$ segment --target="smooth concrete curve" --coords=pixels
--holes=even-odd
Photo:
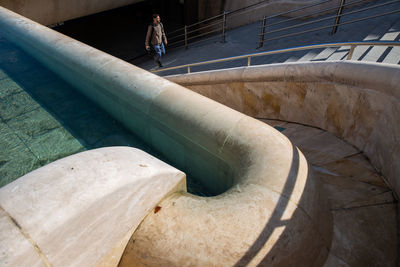
[[[393,190],[400,195],[400,83],[400,66],[391,64],[350,61],[337,61],[335,62],[311,62],[278,64],[238,68],[227,70],[213,71],[168,77],[168,79],[182,85],[244,113],[254,117],[276,119],[300,123],[317,127],[330,132],[344,139],[365,153],[377,169],[382,173]]]
[[[143,1],[144,0],[111,0],[105,1],[87,0],[83,1],[79,0],[26,0],[22,1],[8,0],[0,0],[0,6],[1,6],[44,25],[50,25],[81,17],[116,8],[132,4]]]
[[[0,247],[0,266],[116,266],[132,234],[144,217],[164,198],[173,193],[186,190],[185,174],[148,154],[140,150],[128,147],[108,147],[78,153],[56,161],[29,173],[0,189],[0,226],[1,230]]]
[[[129,243],[121,263],[172,265],[240,265],[260,263],[275,265],[321,265],[327,256],[331,239],[332,223],[319,180],[314,177],[302,153],[285,137],[273,128],[265,124],[178,85],[53,31],[5,9],[0,7],[0,25],[1,33],[96,102],[179,168],[200,180],[218,196],[206,198],[194,196],[183,192],[177,193],[160,204],[161,210],[146,217]]]

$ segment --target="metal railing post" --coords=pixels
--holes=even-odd
[[[346,59],[347,60],[351,60],[354,50],[356,46],[354,45],[352,45],[351,44],[349,53]]]
[[[337,32],[338,24],[339,24],[343,9],[343,7],[345,4],[345,0],[340,0],[340,5],[337,12],[337,16],[336,16],[334,25],[332,30],[331,35],[333,35]]]
[[[248,66],[252,65],[251,64],[251,56],[249,56],[247,62],[248,60],[247,65]]]
[[[264,16],[262,22],[261,33],[260,38],[259,45],[258,49],[259,48],[263,47],[264,39],[265,30],[266,22],[266,18],[268,17]]]
[[[225,36],[226,20],[226,16],[227,12],[225,10],[223,14],[222,27],[222,43],[225,43]]]
[[[187,27],[185,24],[184,28],[184,32],[185,44],[185,49],[189,48],[188,47],[187,40],[188,42],[187,33]]]
[[[190,72],[190,66],[188,66],[187,69],[188,73],[187,71],[188,75]]]

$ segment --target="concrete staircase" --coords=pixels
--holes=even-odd
[[[300,46],[325,43],[360,41],[400,41],[400,13],[392,14],[354,23],[340,26],[336,34],[330,35],[331,28],[289,37],[281,38],[265,42],[262,48],[257,49],[261,24],[255,23],[227,31],[226,43],[221,43],[221,36],[215,36],[211,38],[202,40],[198,43],[190,44],[188,49],[176,48],[167,49],[167,54],[163,59],[165,67],[169,67],[215,59]],[[304,61],[342,60],[346,58],[350,47],[318,49],[286,53],[262,57],[252,59],[252,65]],[[400,47],[371,47],[365,46],[356,48],[352,59],[356,60],[400,64]],[[388,5],[342,17],[341,23],[391,11],[400,8],[400,1]],[[333,24],[334,18],[315,24],[306,25],[298,28],[293,28],[283,32],[266,35],[265,39],[288,34],[308,30],[319,26],[323,27]],[[242,66],[247,63],[243,60],[192,68],[192,71],[198,71]],[[272,31],[279,28],[291,26],[306,22],[299,20],[288,21],[275,26],[266,27],[266,31]],[[155,65],[151,58],[143,62],[136,61],[130,62],[147,70],[154,69]],[[355,7],[351,9],[345,9],[344,13],[390,1],[375,1],[365,5]],[[269,20],[270,24],[288,19],[279,17]],[[175,71],[167,71],[159,74],[164,75],[183,73]],[[333,16],[331,13],[323,17]]]

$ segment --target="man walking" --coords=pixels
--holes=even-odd
[[[145,41],[145,47],[148,52],[150,49],[150,45],[154,48],[155,54],[154,59],[157,63],[159,67],[163,67],[162,63],[161,62],[161,58],[162,54],[165,54],[165,48],[164,44],[167,45],[167,40],[162,23],[160,22],[160,18],[159,14],[152,14],[153,22],[148,26],[148,28]]]

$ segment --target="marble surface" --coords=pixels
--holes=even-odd
[[[79,153],[62,159],[40,168],[24,176],[0,189],[0,228],[4,238],[0,239],[0,265],[5,266],[77,266],[92,266],[96,265],[111,266],[117,265],[128,240],[145,215],[149,212],[164,198],[173,193],[186,190],[185,174],[142,151],[127,147],[109,147]]]
[[[317,175],[321,180],[330,203],[330,207],[333,218],[333,238],[329,256],[323,266],[396,266],[398,254],[397,249],[397,201],[394,197],[393,193],[362,152],[332,134],[316,128],[278,120],[262,120],[266,123],[277,128],[302,150]],[[327,144],[326,149],[321,148],[321,144]]]
[[[399,92],[400,76],[400,67],[395,65],[349,61],[335,61],[331,62],[319,62],[274,64],[214,71],[208,71],[183,75],[170,76],[167,78],[182,85],[256,118],[275,119],[295,122],[323,129],[342,138],[364,152],[371,162],[384,176],[397,195],[400,195],[399,164],[396,164],[400,151],[398,141],[400,134],[399,118],[400,108]]]
[[[253,260],[286,265],[290,261],[300,265],[321,264],[327,256],[332,234],[332,221],[325,196],[321,191],[321,183],[314,175],[303,155],[287,138],[271,127],[254,119],[185,88],[78,42],[9,12],[0,7],[0,25],[6,37],[12,40],[34,57],[122,122],[125,126],[162,154],[175,166],[192,175],[210,189],[215,197],[203,198],[180,192],[179,205],[163,205],[160,212],[150,213],[141,224],[141,228],[150,230],[135,231],[135,235],[143,237],[139,243],[133,236],[130,243],[147,250],[146,258],[139,256],[142,264],[147,264],[156,258],[161,258],[160,265],[172,262],[176,265],[188,264],[219,265],[241,262],[246,264]],[[147,218],[157,216],[162,220],[146,229]],[[176,250],[174,254],[168,252],[178,248],[198,248],[190,253],[190,263],[187,252]],[[217,229],[208,223],[210,213],[217,222]],[[160,229],[170,234],[161,236],[155,235]],[[276,242],[268,243],[269,237],[277,238]],[[278,232],[271,236],[271,230],[278,228]],[[203,233],[214,233],[211,237]],[[170,213],[168,207],[175,207]]]
[[[78,264],[86,263],[82,257],[90,258],[90,262],[114,264],[119,261],[120,252],[129,239],[122,262],[147,264],[182,265],[240,265],[255,264],[278,265],[321,265],[330,253],[346,262],[352,262],[351,258],[332,249],[335,239],[332,225],[333,209],[329,213],[328,202],[335,203],[334,209],[345,208],[355,203],[361,206],[365,192],[368,199],[373,193],[371,187],[357,191],[356,198],[344,198],[336,203],[324,193],[325,181],[314,174],[320,172],[330,175],[334,173],[321,166],[359,153],[325,132],[314,135],[316,142],[305,139],[300,144],[317,167],[311,168],[303,154],[285,137],[271,127],[175,84],[130,65],[8,12],[0,7],[0,22],[7,36],[81,90],[132,130],[180,164],[194,168],[209,185],[218,184],[216,192],[230,188],[227,192],[214,197],[203,198],[183,193],[181,181],[170,187],[169,194],[179,187],[180,191],[159,202],[162,197],[152,201],[140,200],[150,206],[136,205],[143,210],[130,227],[119,227],[121,223],[132,220],[118,220],[127,217],[125,213],[115,217],[103,214],[97,219],[97,210],[115,210],[115,202],[120,203],[119,194],[108,194],[101,182],[94,179],[103,168],[114,170],[111,166],[120,162],[115,160],[103,161],[105,167],[91,169],[91,178],[106,196],[100,200],[92,197],[99,194],[75,194],[76,186],[63,182],[61,189],[66,190],[65,196],[70,203],[68,213],[54,208],[55,191],[45,195],[42,190],[33,190],[27,196],[37,200],[42,207],[40,215],[34,214],[19,195],[10,192],[24,189],[8,185],[0,203],[4,209],[31,237],[42,251],[41,255],[56,265],[63,264],[71,258]],[[337,95],[327,98],[333,101],[328,116],[335,133],[341,133],[341,123],[336,114],[341,110],[334,105],[334,99],[346,98],[345,90],[340,85],[350,74],[337,72],[339,62],[322,67],[318,65],[292,65],[274,66],[255,68],[255,74],[245,70],[242,76],[233,74],[223,77],[241,96],[235,100],[246,99],[241,103],[245,111],[256,118],[260,107],[258,96],[265,100],[275,97],[272,111],[279,112],[275,118],[286,116],[297,118],[301,124],[306,122],[308,116],[295,110],[305,108],[309,82],[313,83],[316,78],[322,79],[319,84],[334,82]],[[126,194],[124,210],[132,211],[131,186],[110,188]],[[365,80],[356,75],[357,81],[347,87],[376,84],[376,79]],[[108,222],[123,233],[117,238],[103,228]],[[254,81],[273,89],[267,94],[249,86]],[[87,232],[77,226],[85,224],[94,219],[89,230],[94,235],[78,239]],[[327,177],[333,186],[348,186],[344,181]],[[355,64],[362,73],[371,74],[369,68]],[[67,165],[62,174],[70,175],[76,171]],[[208,75],[209,84],[217,83],[216,76]],[[398,85],[396,78],[385,82],[393,87]],[[130,168],[133,161],[122,158],[122,162]],[[130,173],[121,173],[125,186]],[[148,183],[142,183],[140,188],[155,188]],[[92,189],[89,183],[83,182],[85,189]],[[355,114],[346,109],[341,115]],[[376,199],[387,205],[388,199]],[[286,76],[284,82],[277,80],[282,75]],[[88,209],[87,216],[77,216]],[[86,161],[99,159],[91,155]],[[45,189],[54,183],[43,183]],[[54,238],[47,235],[55,230]],[[388,68],[393,74],[399,71]],[[379,75],[389,75],[382,70]],[[71,232],[60,230],[63,226]],[[140,222],[140,227],[131,235]],[[62,244],[59,240],[69,240]],[[77,250],[67,250],[70,246]],[[152,210],[158,202],[158,208]],[[142,221],[145,214],[149,215]]]
[[[213,71],[167,77],[172,81],[179,83],[235,109],[266,122],[288,137],[304,154],[317,176],[323,184],[324,191],[329,201],[333,223],[333,237],[328,257],[325,262],[325,266],[396,266],[398,254],[397,249],[397,203],[396,196],[400,191],[398,175],[399,167],[398,161],[400,149],[398,148],[399,130],[399,92],[398,88],[400,67],[383,64],[370,64],[355,62],[333,62],[326,63],[281,64]]]

